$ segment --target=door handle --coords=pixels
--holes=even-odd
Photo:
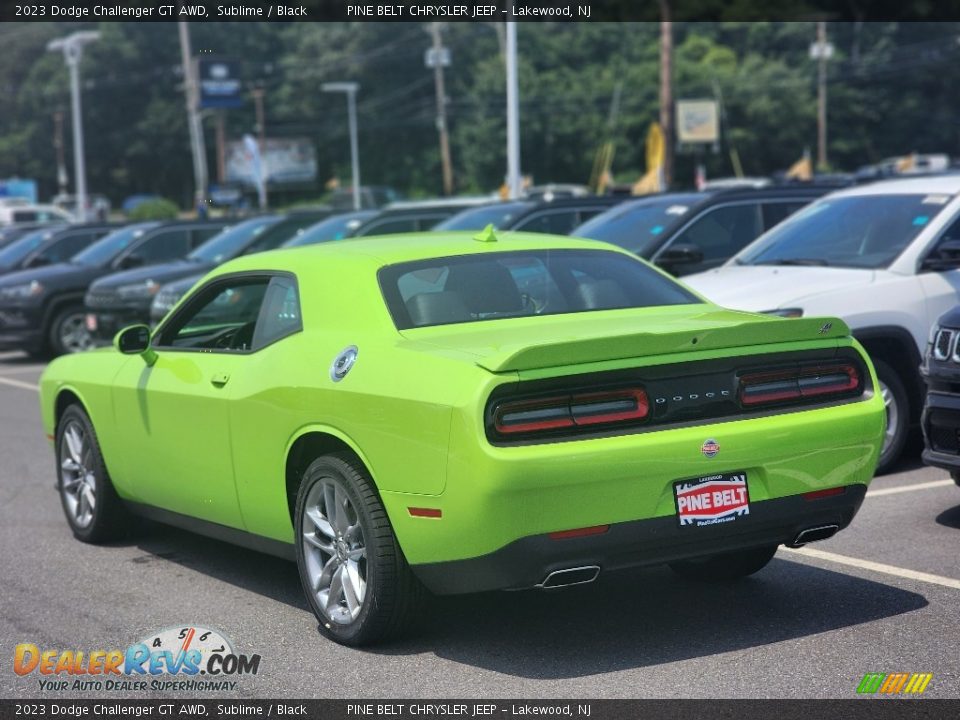
[[[229,373],[219,372],[213,375],[211,379],[211,384],[217,387],[223,387],[228,381],[230,377]]]

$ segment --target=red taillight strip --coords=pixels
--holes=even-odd
[[[553,540],[557,540],[578,537],[597,535],[606,533],[609,529],[609,525],[601,525],[555,532],[548,533],[548,537]]]
[[[860,387],[860,375],[858,369],[852,364],[835,365],[760,372],[743,375],[740,379],[740,401],[745,406],[749,406],[850,392]]]
[[[408,507],[409,514],[414,517],[437,518],[442,517],[442,510],[435,508],[413,507]]]
[[[649,402],[645,391],[639,387],[601,392],[579,393],[541,399],[504,402],[494,412],[494,427],[500,434],[516,434],[610,423],[637,421],[646,418],[649,412]]]
[[[846,487],[836,487],[827,489],[809,492],[802,495],[805,500],[813,500],[840,495],[846,492]]]

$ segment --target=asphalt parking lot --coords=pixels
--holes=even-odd
[[[665,567],[608,575],[592,585],[555,592],[498,593],[435,600],[419,637],[363,652],[340,647],[319,637],[292,564],[167,527],[145,522],[128,541],[100,548],[75,542],[67,528],[54,488],[54,460],[40,423],[36,386],[42,367],[15,353],[0,353],[0,642],[0,698],[91,697],[90,693],[41,694],[36,675],[20,678],[10,670],[14,645],[25,642],[58,649],[119,649],[158,629],[189,624],[221,629],[239,651],[263,656],[258,676],[240,678],[233,697],[443,698],[824,697],[851,698],[865,672],[933,672],[926,697],[960,697],[960,491],[945,473],[907,460],[898,472],[876,479],[854,524],[838,537],[799,551],[781,550],[773,562],[754,578],[729,586],[704,586],[676,578]]]

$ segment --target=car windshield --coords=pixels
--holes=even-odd
[[[204,263],[218,264],[239,254],[250,241],[259,236],[272,226],[282,221],[279,216],[261,216],[244,221],[225,230],[211,238],[187,255],[187,260]]]
[[[888,267],[934,217],[939,214],[952,197],[945,194],[879,194],[826,198],[804,208],[764,235],[734,259],[735,264],[756,265],[810,265],[876,269]]]
[[[489,253],[418,261],[388,266],[380,270],[379,278],[385,300],[398,329],[470,322],[522,316],[564,314],[589,311],[701,303],[699,299],[683,287],[640,261],[618,252],[598,250],[568,250],[564,249]]]
[[[246,255],[276,249],[294,237],[298,231],[314,224],[324,218],[310,213],[290,215],[258,236],[255,240],[241,251]]]
[[[496,229],[504,228],[513,219],[535,206],[534,202],[508,202],[506,203],[498,203],[465,210],[451,217],[436,225],[432,230],[477,230],[485,228],[488,224],[492,224]]]
[[[11,268],[16,266],[30,254],[36,250],[60,228],[47,228],[29,233],[14,241],[8,246],[0,250],[0,268]]]
[[[574,236],[609,242],[642,256],[649,256],[658,245],[659,237],[683,218],[692,205],[703,200],[705,195],[691,193],[671,195],[663,198],[644,200],[614,208],[595,217],[573,230],[570,234]]]
[[[343,213],[322,221],[305,229],[283,244],[283,247],[297,247],[346,238],[350,236],[362,223],[376,215],[378,211],[363,211],[352,213]]]
[[[105,265],[110,262],[120,253],[146,232],[160,225],[160,223],[141,223],[127,226],[105,236],[70,259],[70,262],[93,267]]]

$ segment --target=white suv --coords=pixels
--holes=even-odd
[[[727,307],[795,317],[802,315],[832,315],[844,318],[874,361],[888,412],[888,429],[878,471],[887,471],[900,456],[912,425],[918,424],[923,402],[923,385],[918,370],[931,328],[939,316],[959,303],[960,284],[960,174],[883,182],[836,192],[809,205],[750,244],[720,268],[683,278],[686,283],[709,299]]]

